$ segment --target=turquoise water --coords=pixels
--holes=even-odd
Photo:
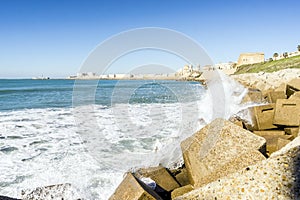
[[[163,81],[129,81],[103,80],[99,81],[49,80],[0,80],[0,195],[4,195],[21,198],[21,190],[61,183],[71,183],[79,192],[81,197],[88,199],[108,199],[122,179],[124,172],[137,166],[156,166],[160,163],[167,165],[181,158],[179,143],[200,127],[198,118],[209,116],[208,101],[199,103],[206,92],[200,84],[195,82]],[[74,84],[77,89],[77,97],[74,97]],[[197,110],[198,103],[202,105],[201,110]],[[95,85],[97,86],[95,90],[89,90]],[[76,100],[75,107],[72,100]]]
[[[138,167],[156,166],[160,164],[167,167],[175,167],[183,161],[179,143],[215,118],[214,111],[224,110],[225,119],[245,108],[239,104],[245,92],[244,87],[225,77],[221,79],[211,80],[205,90],[201,84],[196,82],[136,80],[129,81],[105,80],[98,81],[90,80],[75,81],[71,80],[0,80],[0,194],[17,198],[21,198],[21,191],[25,189],[31,190],[38,187],[62,183],[71,183],[83,199],[96,199],[105,200],[109,198],[121,181],[125,172]],[[224,94],[218,89],[221,83]],[[77,198],[71,195],[69,199]]]
[[[127,81],[107,80],[96,81],[92,80],[83,80],[79,81],[69,80],[0,80],[0,195],[5,195],[21,199],[21,191],[25,189],[31,190],[37,187],[70,182],[84,199],[108,199],[122,180],[124,172],[135,168],[162,165],[168,167],[176,167],[183,162],[180,145],[181,141],[190,136],[214,118],[214,111],[225,110],[223,118],[227,118],[245,108],[239,105],[245,91],[244,88],[223,76],[223,79],[211,80],[205,90],[202,85],[196,82],[136,80]],[[68,199],[75,199],[73,195]]]
[[[128,103],[132,104],[141,103],[174,103],[179,101],[195,101],[201,94],[196,92],[202,92],[192,89],[201,89],[202,87],[199,83],[195,82],[161,81],[136,81],[132,80],[128,81],[107,80],[95,81],[92,80],[88,81],[81,81],[77,84],[84,87],[89,87],[94,84],[98,85],[95,95],[94,102],[86,101],[80,102],[84,105],[94,103],[98,105],[110,106],[115,103]],[[72,107],[72,99],[73,89],[75,81],[73,80],[22,80],[18,79],[14,80],[6,80],[2,79],[0,82],[0,111],[18,110],[22,109],[45,108],[55,108]],[[121,96],[124,92],[126,94],[130,92],[130,98],[125,98],[126,95]],[[112,96],[119,96],[112,101]],[[118,95],[115,93],[117,88]]]

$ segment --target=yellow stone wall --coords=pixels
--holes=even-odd
[[[240,55],[238,61],[237,66],[248,64],[251,64],[264,62],[265,58],[264,53],[243,53],[241,54]]]

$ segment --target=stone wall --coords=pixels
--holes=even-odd
[[[241,54],[240,55],[238,61],[237,66],[248,64],[260,63],[265,61],[265,57],[264,53],[243,53]]]

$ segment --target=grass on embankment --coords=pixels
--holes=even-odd
[[[292,57],[279,60],[270,61],[262,63],[252,64],[239,66],[235,74],[251,73],[264,72],[271,72],[278,71],[283,69],[292,68],[300,68],[300,56],[294,56],[296,57]]]

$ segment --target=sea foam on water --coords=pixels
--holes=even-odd
[[[84,105],[73,108],[24,109],[16,111],[6,111],[0,112],[0,126],[2,131],[0,135],[0,188],[1,194],[14,197],[20,197],[21,190],[61,183],[71,183],[78,191],[83,198],[90,199],[107,199],[122,180],[124,172],[141,167],[161,165],[172,168],[182,164],[182,159],[180,147],[180,142],[211,121],[220,114],[224,114],[223,118],[228,118],[246,107],[239,104],[246,91],[243,87],[220,73],[219,77],[210,79],[206,90],[196,84],[191,87],[198,99],[189,101],[178,98],[178,102],[164,103],[152,102],[140,103],[116,103],[111,106],[93,105],[93,118],[88,114],[81,113],[78,111],[90,111]],[[85,116],[80,120],[76,119],[76,114]],[[219,109],[224,109],[218,114],[212,113]],[[221,93],[216,93],[219,89],[221,83]]]

